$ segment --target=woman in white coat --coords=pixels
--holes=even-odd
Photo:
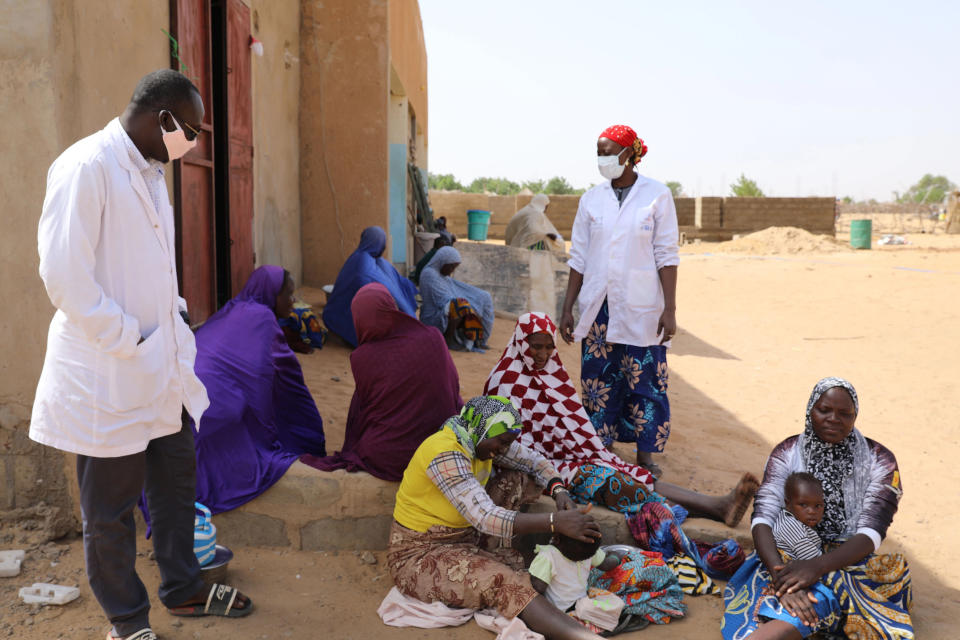
[[[564,341],[582,340],[581,380],[583,389],[583,403],[596,430],[608,447],[615,440],[637,442],[637,463],[660,475],[651,454],[662,452],[670,432],[670,413],[667,392],[666,350],[677,326],[675,317],[678,252],[678,226],[672,194],[665,185],[637,173],[635,169],[648,149],[632,128],[618,124],[603,131],[597,141],[598,168],[606,180],[582,195],[572,231],[569,281],[560,326]],[[575,301],[579,301],[580,321],[574,328],[572,309]]]

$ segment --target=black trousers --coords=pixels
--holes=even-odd
[[[184,410],[181,430],[177,433],[152,440],[143,452],[121,457],[109,458],[78,456],[77,466],[83,522],[84,549],[88,578],[93,592],[120,637],[124,637],[149,626],[149,596],[135,569],[136,553],[136,531],[134,513],[141,492],[145,490],[151,521],[155,556],[161,575],[160,600],[167,607],[178,606],[201,590],[203,585],[199,565],[193,552],[194,530],[195,468],[194,437],[188,416]]]

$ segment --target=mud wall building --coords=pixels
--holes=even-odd
[[[238,291],[256,265],[277,264],[288,268],[297,282],[318,285],[331,281],[365,225],[379,224],[393,233],[388,249],[396,263],[408,260],[407,184],[400,184],[410,162],[426,172],[426,54],[417,1],[411,0],[115,0],[108,3],[79,0],[7,0],[0,31],[0,134],[5,142],[0,167],[3,230],[0,236],[0,297],[8,302],[0,313],[0,537],[7,521],[39,520],[37,536],[62,534],[77,524],[71,486],[75,472],[73,458],[32,443],[27,436],[31,406],[45,351],[47,327],[53,312],[38,274],[37,229],[49,164],[70,144],[99,130],[123,111],[139,78],[155,68],[179,68],[199,86],[207,111],[200,145],[167,172],[169,192],[176,211],[181,292],[190,304],[193,321],[202,321]],[[254,38],[263,45],[262,57],[250,50]]]

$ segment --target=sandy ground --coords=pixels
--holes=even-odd
[[[667,479],[700,490],[718,492],[746,469],[759,474],[772,445],[802,429],[804,406],[813,384],[822,376],[837,375],[851,379],[861,396],[860,430],[896,452],[906,493],[883,550],[904,550],[912,566],[915,595],[914,618],[918,638],[957,638],[956,621],[960,619],[960,575],[949,567],[960,527],[960,474],[956,462],[960,438],[956,404],[960,394],[960,331],[960,237],[909,236],[912,245],[870,251],[756,256],[717,252],[717,245],[684,246],[680,271],[678,314],[680,330],[670,354],[673,434],[661,462]],[[258,611],[245,620],[177,620],[157,609],[152,622],[162,638],[237,638],[243,640],[297,637],[349,638],[489,640],[494,637],[472,624],[449,630],[394,629],[383,626],[374,611],[390,585],[379,551],[377,565],[365,565],[352,552],[333,554],[237,548],[229,579],[254,597]],[[75,540],[31,550],[20,578],[0,579],[0,638],[102,638],[108,628],[85,581],[81,548]],[[347,348],[334,344],[302,359],[306,377],[324,417],[331,451],[340,444],[352,387]],[[675,639],[719,637],[720,599],[691,597],[688,618],[623,637]],[[16,588],[45,579],[80,585],[81,599],[63,608],[31,608],[16,601]],[[500,350],[484,354],[455,354],[464,397],[477,394]],[[153,594],[159,573],[142,543],[141,574]],[[576,347],[562,346],[560,354],[575,378],[579,368]],[[513,324],[499,319],[492,344],[505,345]],[[618,444],[622,456],[632,455],[632,447]]]

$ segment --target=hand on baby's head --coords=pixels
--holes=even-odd
[[[554,538],[554,543],[558,550],[568,559],[574,561],[581,561],[591,558],[595,554],[601,543],[601,538],[597,538],[592,542],[588,543],[557,533]]]

